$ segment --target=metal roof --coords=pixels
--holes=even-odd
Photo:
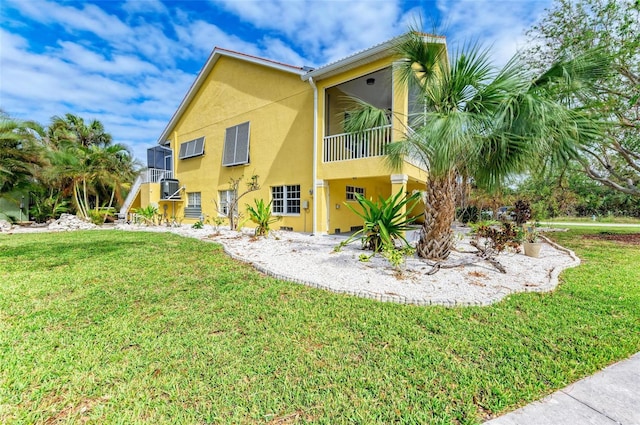
[[[315,80],[323,79],[374,61],[389,56],[397,44],[405,36],[403,35],[391,39],[355,53],[342,59],[333,62],[306,73],[302,77],[303,81],[312,78]],[[431,43],[446,44],[445,37],[427,34],[422,34],[426,41]]]

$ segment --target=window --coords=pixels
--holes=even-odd
[[[219,213],[225,216],[227,216],[235,195],[233,190],[226,190],[222,191],[219,191],[219,203],[218,207],[219,209]]]
[[[223,166],[231,166],[249,163],[249,122],[246,122],[226,129],[223,157]]]
[[[205,137],[200,137],[200,138],[185,142],[180,145],[179,159],[184,159],[198,156],[203,155],[204,151],[204,143]]]
[[[200,218],[202,213],[201,204],[201,192],[187,192],[187,205],[185,208],[185,218]]]
[[[287,185],[285,186],[278,186],[272,187],[272,210],[274,214],[288,215],[289,214],[300,214],[300,185]]]
[[[358,194],[364,197],[365,195],[365,190],[364,188],[351,186],[346,186],[346,200],[349,201],[353,201],[357,200],[355,195]]]

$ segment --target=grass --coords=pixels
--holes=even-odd
[[[518,294],[488,308],[455,308],[403,306],[333,294],[269,278],[225,256],[217,245],[165,234],[104,231],[46,234],[0,235],[0,423],[114,423],[193,424],[388,423],[473,424],[528,403],[640,350],[640,251],[634,246],[582,238],[590,230],[578,229],[554,236],[584,259],[584,265],[564,272],[560,289],[548,294]]]
[[[615,224],[631,224],[640,226],[640,218],[633,217],[601,216],[597,216],[595,221],[590,217],[582,217],[566,216],[564,217],[557,217],[548,219],[540,220],[541,222],[548,223],[558,222],[565,223],[590,223]]]

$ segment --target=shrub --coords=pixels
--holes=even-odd
[[[476,232],[476,239],[483,238],[485,239],[485,247],[491,248],[497,252],[501,252],[508,248],[512,248],[517,251],[523,236],[519,228],[512,223],[508,222],[503,222],[500,228],[493,226],[488,226],[484,225],[479,227]]]
[[[521,226],[528,221],[531,217],[532,210],[529,202],[522,200],[517,200],[514,205],[514,220],[517,225]]]
[[[256,224],[255,233],[256,236],[267,236],[270,231],[270,225],[275,222],[281,219],[281,217],[272,217],[271,207],[272,201],[265,205],[264,201],[261,199],[254,200],[255,208],[247,204],[247,211],[249,215],[249,219]]]
[[[148,207],[135,209],[134,212],[145,224],[150,224],[154,225],[156,217],[158,214],[158,208],[154,205],[150,205],[146,206]]]
[[[358,211],[350,205],[345,203],[348,208],[364,220],[363,228],[355,233],[340,245],[345,245],[357,239],[361,240],[364,249],[368,249],[378,253],[385,244],[394,246],[396,240],[402,240],[406,246],[410,246],[402,233],[410,229],[410,225],[416,221],[420,216],[408,217],[421,198],[421,193],[417,192],[410,196],[403,196],[403,190],[386,199],[379,197],[378,201],[374,202],[365,198],[359,194],[355,194],[356,200],[363,211]],[[401,210],[406,207],[406,211],[402,214]]]
[[[382,251],[383,256],[389,261],[394,268],[398,271],[402,268],[400,267],[405,264],[407,257],[415,254],[415,249],[411,247],[406,247],[402,249],[397,249],[396,247],[385,244]]]
[[[68,202],[61,198],[59,194],[57,195],[43,196],[34,198],[34,204],[30,207],[29,212],[32,219],[38,223],[42,223],[50,219],[58,219],[62,213],[65,213],[69,211]]]
[[[477,206],[473,205],[468,206],[460,209],[458,213],[459,219],[462,223],[466,224],[470,222],[477,222],[480,218],[480,212]]]
[[[87,211],[90,220],[93,224],[97,225],[101,225],[109,220],[113,221],[116,213],[115,208],[111,207],[112,208],[91,209]]]

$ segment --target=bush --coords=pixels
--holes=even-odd
[[[264,201],[261,199],[254,200],[255,208],[247,204],[247,211],[249,215],[249,219],[256,224],[255,233],[256,236],[267,236],[270,231],[270,225],[282,218],[280,217],[272,217],[271,207],[272,201],[265,205]]]
[[[458,214],[459,219],[462,223],[466,224],[470,222],[477,222],[480,218],[480,212],[477,206],[473,205],[470,205],[466,207],[459,209]]]
[[[517,200],[514,205],[514,220],[517,225],[521,226],[528,221],[531,217],[531,207],[529,202],[522,200]]]
[[[356,200],[363,211],[358,211],[350,205],[345,203],[348,208],[364,220],[363,228],[355,233],[340,245],[345,245],[356,239],[360,239],[364,248],[378,253],[385,245],[394,246],[396,240],[402,240],[406,247],[410,245],[403,236],[403,232],[410,230],[410,226],[422,215],[411,217],[409,215],[415,207],[421,198],[421,193],[417,192],[410,196],[402,198],[403,194],[402,190],[387,199],[380,197],[378,201],[374,202],[365,198],[361,194],[356,194]],[[401,214],[401,210],[406,207],[406,211]]]
[[[63,199],[58,195],[49,195],[51,196],[34,197],[34,204],[30,207],[29,212],[32,219],[38,223],[43,223],[50,219],[55,219],[59,218],[61,214],[69,211],[68,202]]]
[[[485,239],[485,246],[493,249],[498,253],[503,251],[508,248],[512,248],[517,251],[518,250],[523,237],[523,235],[520,229],[512,223],[508,222],[503,222],[501,228],[483,225],[478,227],[476,234],[476,239],[483,238]]]
[[[135,209],[134,212],[136,214],[147,224],[154,225],[156,217],[158,213],[158,210],[156,206],[150,204],[150,205],[146,206],[148,207]]]

